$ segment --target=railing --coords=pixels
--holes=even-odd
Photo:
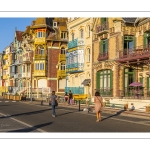
[[[34,70],[34,76],[46,76],[46,74],[45,70],[40,71],[42,70]]]
[[[79,38],[75,39],[71,41],[68,42],[68,49],[69,49],[79,46],[83,46],[84,44],[84,39],[81,38],[77,39]]]
[[[84,87],[65,87],[65,92],[69,93],[70,89],[72,93],[75,94],[84,94]]]
[[[150,57],[150,45],[146,45],[148,46],[139,46],[135,48],[131,49],[125,49],[121,51],[119,51],[119,56],[118,56],[121,62],[121,59],[123,61],[124,60],[128,61],[126,60],[140,59],[145,58],[143,59],[148,58]]]
[[[57,70],[57,78],[67,77],[66,76],[66,71],[64,70]]]
[[[31,60],[30,57],[23,57],[23,62],[26,63],[30,63]]]
[[[104,52],[106,53],[99,53],[99,55],[97,59],[99,61],[105,60],[108,59],[108,52]]]
[[[59,54],[59,62],[62,61],[66,61],[66,55],[64,54]]]
[[[22,63],[22,60],[16,60],[15,63],[15,65],[18,65]]]
[[[77,68],[84,67],[84,63],[76,63],[72,64],[67,64],[66,68],[68,69],[73,68]]]
[[[4,70],[8,69],[8,65],[4,65],[3,68]]]
[[[102,24],[96,28],[96,32],[99,33],[104,32],[102,31],[108,30],[108,23],[104,23]]]
[[[24,72],[26,73],[22,73],[22,78],[30,78],[31,77],[31,73],[29,72]]]
[[[96,89],[96,91],[99,91],[102,96],[106,97],[110,97],[111,96],[112,98],[113,94],[113,89],[111,88],[98,88],[100,89]]]
[[[46,59],[46,54],[35,54],[35,59]]]
[[[14,74],[16,73],[10,73],[10,77],[14,77]]]
[[[21,78],[22,76],[22,74],[20,73],[16,73],[18,74],[14,74],[14,78]]]

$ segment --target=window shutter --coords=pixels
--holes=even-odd
[[[100,53],[103,53],[103,41],[101,39],[100,44]]]
[[[143,40],[144,46],[145,49],[147,45],[147,36],[145,32],[144,35],[144,39],[143,37],[144,42]]]
[[[149,77],[147,77],[147,90],[149,90]]]
[[[136,37],[133,37],[133,40],[134,44],[133,45],[135,50],[136,46]]]
[[[100,72],[97,72],[96,75],[96,89],[99,90],[100,88]]]
[[[122,48],[124,51],[124,36],[122,36]]]
[[[105,52],[107,53],[108,51],[108,40],[107,38],[105,42],[106,48]]]

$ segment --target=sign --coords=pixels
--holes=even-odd
[[[51,92],[50,87],[43,87],[42,89],[42,93],[49,94]]]

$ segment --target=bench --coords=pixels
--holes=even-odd
[[[106,106],[104,107],[109,107],[118,108],[122,108],[126,110],[128,109],[128,104],[121,104],[111,103],[107,103],[107,101],[104,105]]]

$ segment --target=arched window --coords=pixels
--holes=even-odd
[[[88,37],[90,37],[90,25],[88,25]]]
[[[90,62],[90,48],[88,48],[87,51],[87,61]]]
[[[43,55],[44,53],[44,47],[42,46],[37,46],[36,50],[36,54],[40,54]]]
[[[83,29],[81,29],[80,32],[80,38],[83,38]]]

